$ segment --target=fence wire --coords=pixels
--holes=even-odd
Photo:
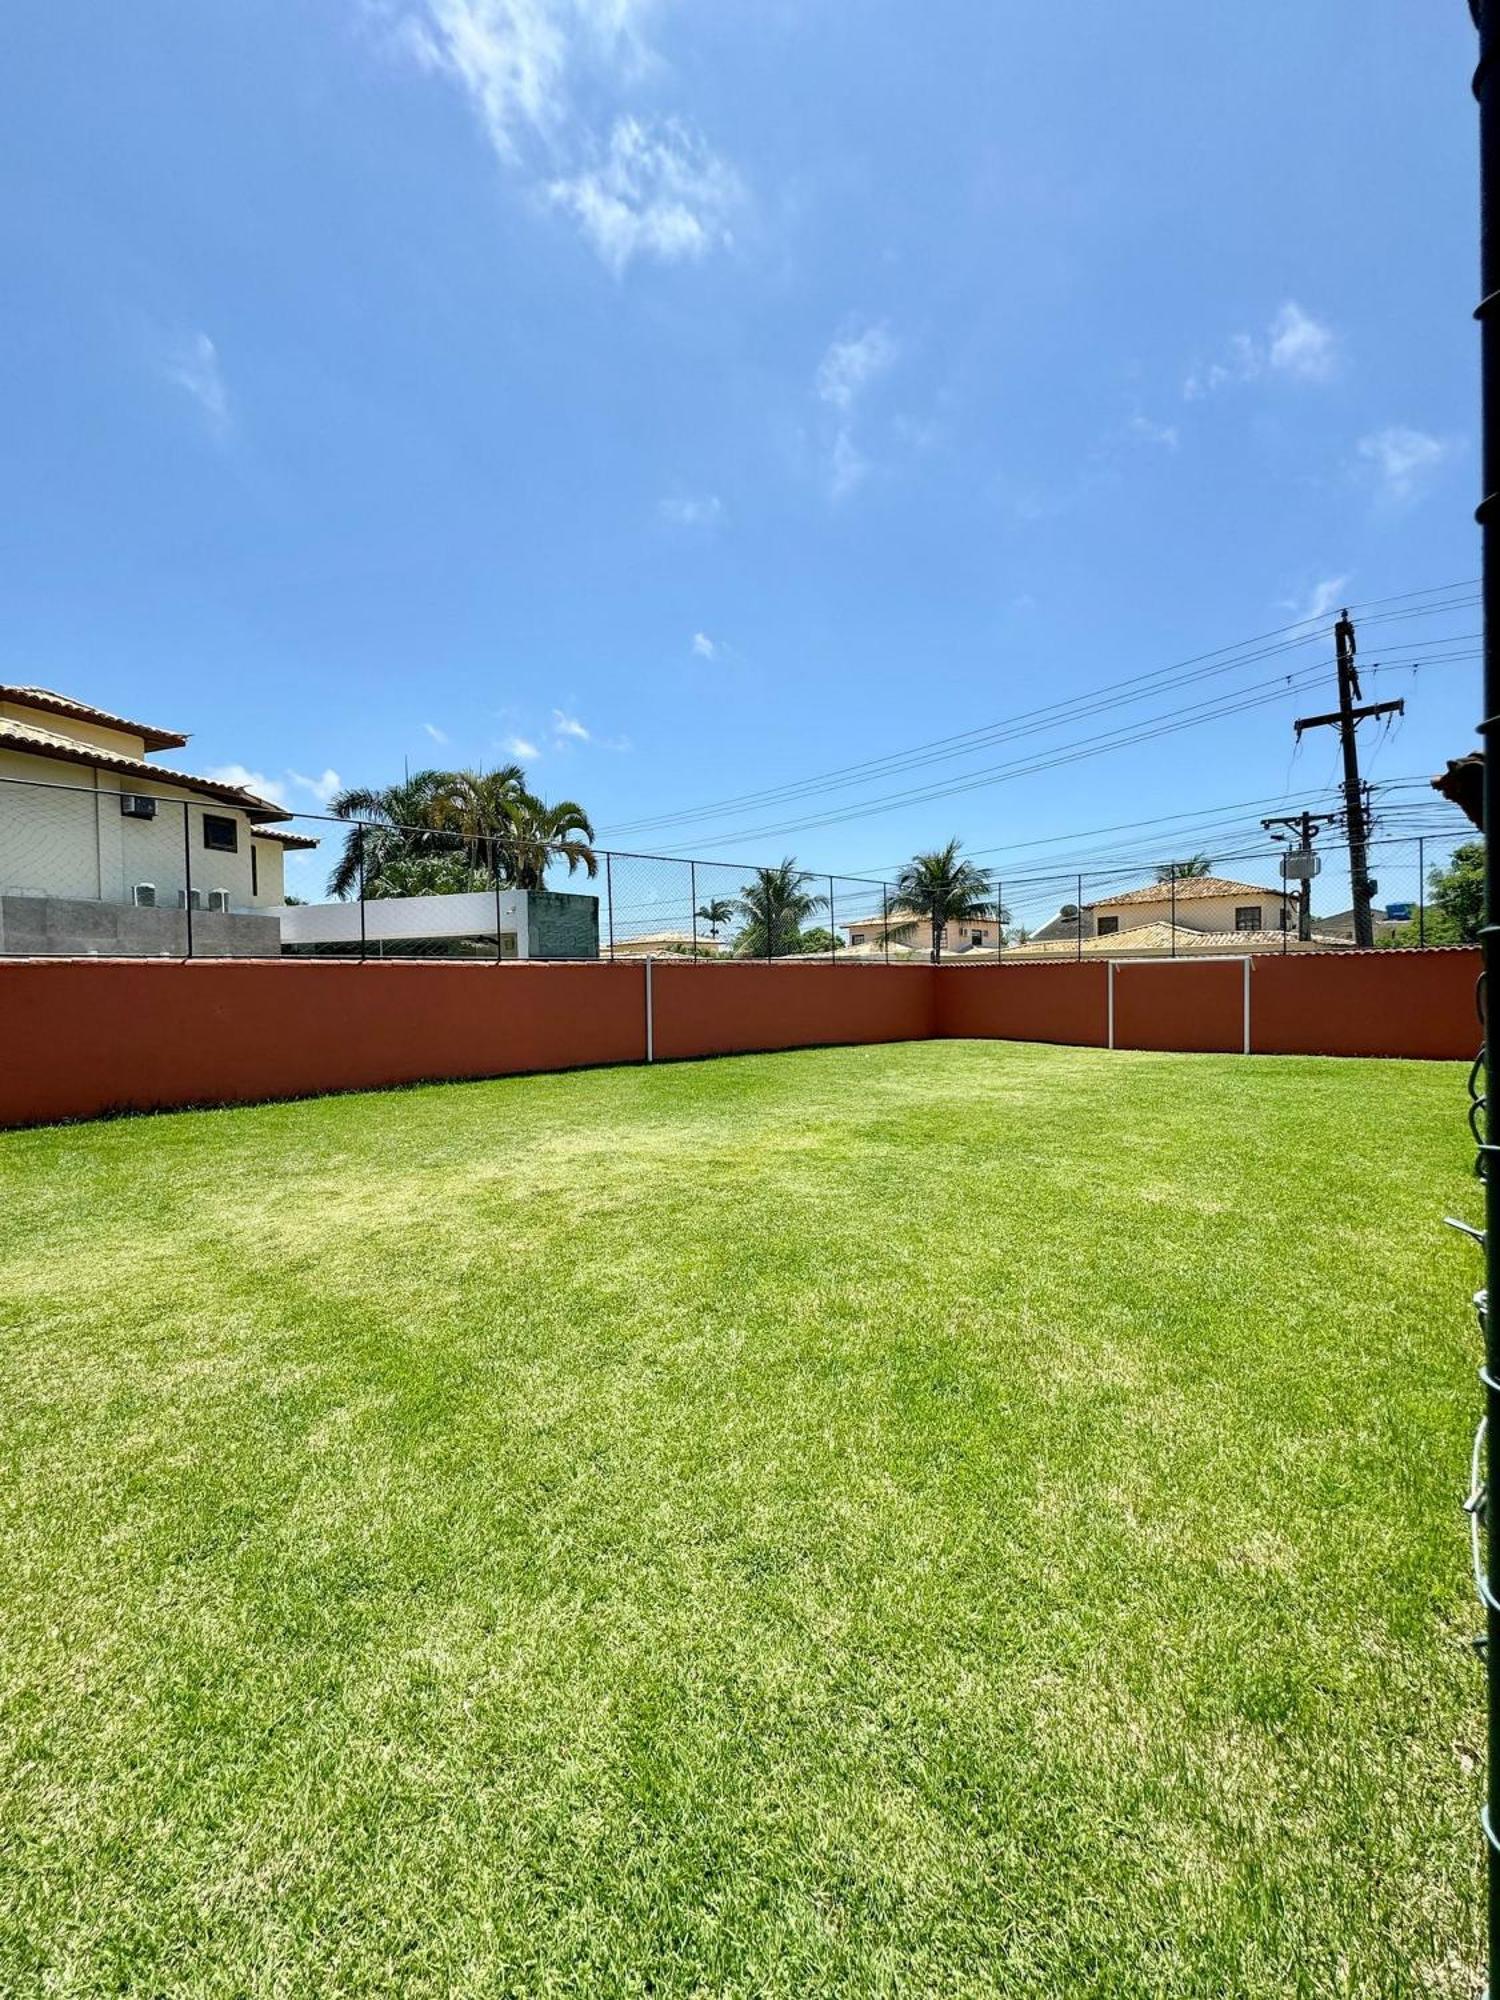
[[[902,907],[892,882],[801,867],[662,857],[582,846],[549,848],[503,832],[395,826],[314,814],[265,819],[225,798],[184,796],[165,780],[140,793],[103,770],[76,784],[0,778],[0,955],[219,956],[583,961],[661,958],[858,965],[927,962],[935,946],[930,921]],[[1281,874],[1287,847],[1269,839],[1211,861],[1212,880],[1138,859],[1101,860],[1084,869],[995,868],[988,896],[946,924],[938,941],[944,963],[1347,949],[1356,936],[1346,852],[1331,828],[1323,838],[1304,920],[1302,884]],[[1470,940],[1480,918],[1450,874],[1464,831],[1383,834],[1371,841],[1373,944],[1386,949],[1418,949]]]

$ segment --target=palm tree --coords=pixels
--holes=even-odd
[[[711,939],[717,943],[720,928],[733,921],[735,907],[732,901],[722,898],[713,898],[698,907],[694,913],[696,918],[708,925]]]
[[[961,858],[961,843],[953,838],[943,849],[918,855],[899,872],[894,890],[897,906],[927,920],[931,928],[931,960],[939,963],[945,930],[949,924],[995,914],[992,874]],[[997,912],[999,923],[1005,923],[1006,912]]]
[[[387,860],[367,890],[369,899],[447,895],[487,891],[494,886],[494,877],[484,869],[474,867],[464,853],[454,851],[429,854],[397,855]]]
[[[1201,852],[1181,860],[1157,865],[1155,872],[1158,883],[1169,883],[1173,881],[1208,876],[1213,866],[1211,858]]]
[[[738,957],[772,957],[796,952],[803,922],[815,911],[827,906],[827,897],[810,893],[806,886],[815,876],[798,868],[794,858],[789,857],[776,867],[756,869],[753,880],[743,886],[733,906],[744,922],[734,950]]]
[[[591,821],[579,803],[568,799],[551,805],[523,789],[510,804],[510,831],[501,836],[501,858],[513,887],[528,891],[541,889],[549,862],[565,860],[570,876],[581,866],[591,879],[598,873],[598,857],[591,843],[595,837]]]
[[[445,774],[431,802],[430,817],[434,826],[458,838],[471,867],[486,871],[491,881],[511,879],[508,845],[518,802],[527,797],[524,770],[514,762],[487,772],[469,769]]]
[[[448,781],[449,774],[428,768],[390,786],[345,788],[330,800],[328,809],[336,818],[361,822],[350,829],[342,854],[329,877],[328,892],[342,900],[362,889],[368,894],[387,867],[397,860],[442,852],[443,843],[433,827],[433,803]]]

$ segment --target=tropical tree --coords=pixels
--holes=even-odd
[[[580,866],[591,879],[598,873],[598,857],[593,847],[594,831],[590,818],[576,801],[566,800],[550,805],[523,789],[510,805],[510,828],[500,839],[500,859],[512,886],[526,891],[541,889],[549,862],[564,860],[571,876]]]
[[[490,890],[495,886],[493,876],[484,869],[475,867],[463,852],[452,851],[429,854],[398,855],[389,859],[367,890],[368,899],[446,895]]]
[[[432,825],[460,841],[470,866],[485,872],[491,881],[509,876],[505,844],[512,831],[517,804],[527,796],[524,769],[514,762],[489,771],[467,769],[444,774],[429,807]]]
[[[695,917],[707,925],[711,939],[717,942],[720,929],[732,921],[735,913],[735,904],[726,898],[713,898],[696,908]]]
[[[845,940],[835,932],[821,925],[800,931],[795,948],[798,954],[827,956],[845,948]]]
[[[1166,884],[1173,881],[1209,876],[1213,865],[1210,857],[1201,852],[1183,859],[1159,864],[1155,871],[1157,882]]]
[[[1481,842],[1466,842],[1455,848],[1446,867],[1439,865],[1428,870],[1425,907],[1420,922],[1413,921],[1376,939],[1378,944],[1410,947],[1419,944],[1437,945],[1475,942],[1483,922],[1484,902],[1484,850]]]
[[[807,885],[817,879],[810,873],[799,869],[794,858],[790,857],[774,868],[759,868],[734,901],[734,911],[742,920],[742,928],[734,946],[739,957],[770,957],[797,953],[803,924],[816,910],[826,907],[827,898],[810,892]]]
[[[445,843],[433,824],[433,804],[451,775],[429,768],[390,786],[345,788],[330,800],[328,809],[336,818],[361,822],[346,835],[344,849],[329,878],[329,894],[342,899],[361,891],[371,895],[384,870],[398,860],[440,853]]]
[[[993,914],[1003,926],[1007,912],[996,910],[991,873],[962,858],[961,842],[952,838],[942,850],[919,854],[899,871],[895,886],[895,904],[929,922],[931,934],[931,960],[939,962],[947,925]]]

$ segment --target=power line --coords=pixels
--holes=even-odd
[[[880,778],[899,770],[960,756],[1011,736],[1086,718],[1106,707],[1143,699],[1314,643],[1324,635],[1326,620],[1303,619],[1266,633],[982,726],[804,778],[683,809],[624,822],[606,831],[609,838],[701,821]],[[1367,616],[1366,624],[1426,617],[1464,607],[1475,600],[1454,595],[1472,587],[1462,583],[1367,602],[1372,612],[1378,605],[1404,603],[1413,596],[1443,600]],[[1448,638],[1435,638],[1432,646],[1452,643]]]
[[[1263,707],[1319,683],[1320,669],[1304,667],[1299,672],[1209,698],[1205,701],[1083,738],[1036,756],[982,769],[951,782],[887,794],[828,812],[746,828],[718,837],[709,836],[693,846],[714,846],[817,829],[1008,782],[1044,771],[1178,733],[1182,730]],[[685,846],[667,852],[681,854],[691,851]]]

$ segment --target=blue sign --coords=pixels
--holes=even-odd
[[[1390,903],[1385,906],[1385,915],[1388,920],[1396,922],[1408,922],[1412,920],[1414,913],[1414,906],[1406,901],[1398,903]]]

